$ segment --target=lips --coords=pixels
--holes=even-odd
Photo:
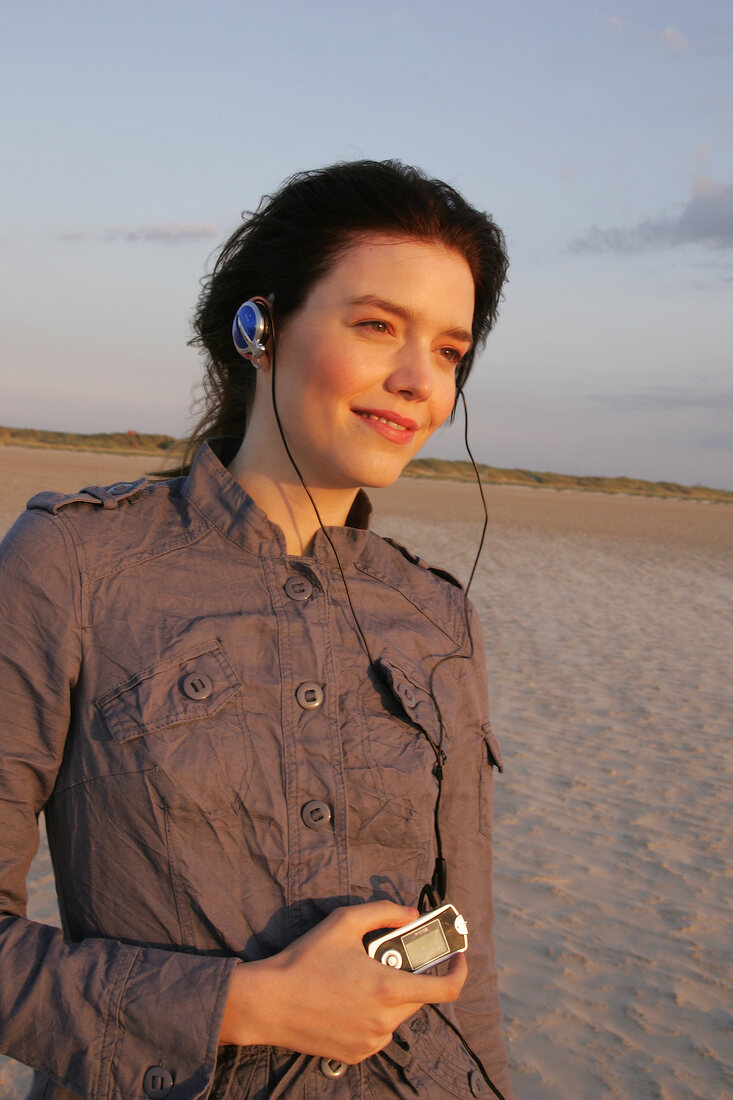
[[[419,425],[413,420],[388,410],[368,410],[354,409],[353,411],[359,416],[365,419],[375,421],[396,429],[414,432],[418,430]]]
[[[352,409],[366,429],[393,444],[402,445],[412,444],[420,426],[413,420],[388,410],[374,409]]]

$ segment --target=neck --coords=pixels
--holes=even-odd
[[[283,531],[288,555],[299,556],[310,554],[319,523],[312,503],[287,459],[288,468],[277,474],[272,471],[278,463],[269,462],[265,467],[251,455],[246,436],[229,467],[230,472],[274,524]],[[324,526],[344,526],[358,489],[337,490],[312,488],[308,486]]]

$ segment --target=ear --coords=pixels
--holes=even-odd
[[[256,355],[248,351],[244,351],[237,349],[240,357],[247,362],[249,366],[253,367],[256,372],[265,374],[269,372],[271,365],[270,351],[268,349]]]
[[[269,373],[271,366],[271,359],[269,349],[266,350],[256,358],[250,355],[245,356],[258,373],[265,374]]]

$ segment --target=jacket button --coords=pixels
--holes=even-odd
[[[190,699],[197,701],[203,701],[207,699],[212,695],[213,687],[213,683],[210,676],[205,673],[195,673],[195,672],[186,676],[182,682],[182,689],[184,694]]]
[[[332,816],[331,810],[326,802],[319,800],[312,800],[303,805],[301,812],[301,816],[304,823],[308,828],[317,830],[327,828],[331,822]]]
[[[292,575],[286,582],[284,587],[285,591],[289,598],[299,602],[306,602],[312,594],[313,589],[313,585],[306,577],[299,575]]]
[[[160,1066],[152,1066],[146,1072],[143,1081],[143,1088],[146,1096],[154,1100],[162,1100],[169,1095],[173,1087],[173,1079],[168,1070]]]
[[[345,1063],[331,1059],[323,1058],[320,1061],[320,1070],[324,1077],[331,1079],[336,1079],[342,1077],[346,1072],[348,1067]]]
[[[489,1096],[489,1090],[485,1080],[478,1070],[472,1070],[469,1075],[469,1085],[471,1093],[475,1098],[480,1098]]]
[[[397,690],[404,704],[409,708],[415,707],[416,697],[414,690],[408,683],[400,682],[397,686]]]
[[[321,706],[324,698],[324,693],[322,687],[317,682],[303,682],[296,690],[295,696],[299,706],[303,709],[315,709]]]
[[[420,1015],[415,1015],[410,1022],[410,1028],[414,1035],[425,1035],[429,1029],[429,1025],[426,1019]]]

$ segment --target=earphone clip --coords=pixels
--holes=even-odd
[[[232,336],[235,348],[242,357],[251,361],[253,366],[259,367],[258,360],[265,354],[267,345],[272,336],[273,327],[270,303],[265,298],[254,297],[244,302],[237,310],[232,324]]]

